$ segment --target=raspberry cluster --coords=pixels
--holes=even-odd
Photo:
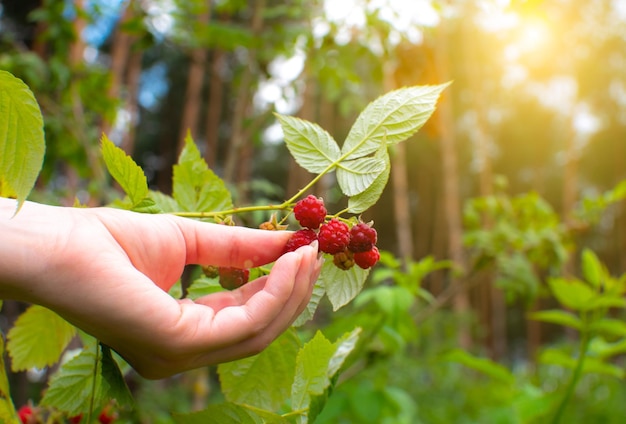
[[[379,250],[375,245],[377,241],[377,231],[369,224],[361,221],[350,228],[346,223],[334,218],[326,221],[327,210],[324,205],[323,199],[310,195],[297,202],[293,209],[295,217],[303,228],[296,231],[289,240],[285,248],[285,252],[293,251],[302,246],[307,245],[317,239],[319,243],[319,250],[333,256],[333,263],[340,269],[347,270],[356,265],[364,269],[370,268],[376,264],[380,258]]]

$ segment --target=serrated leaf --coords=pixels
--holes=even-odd
[[[295,377],[291,392],[292,410],[300,410],[308,407],[311,399],[311,395],[321,395],[329,385],[330,381],[327,370],[329,362],[336,350],[333,345],[319,330],[312,339],[302,347],[298,353]]]
[[[94,378],[101,373],[101,363],[96,356],[94,348],[82,350],[79,354],[61,366],[57,372],[50,378],[48,388],[45,392],[41,401],[41,406],[51,406],[72,416],[88,412],[92,403],[92,395],[94,408],[100,409],[104,404],[101,395],[101,386],[94,383]],[[95,387],[95,393],[91,392]]]
[[[444,356],[447,361],[456,362],[487,375],[505,384],[510,385],[515,384],[515,377],[506,367],[491,360],[490,359],[477,357],[461,349],[455,349]]]
[[[322,172],[339,159],[340,155],[340,150],[336,142],[330,134],[316,124],[294,117],[276,114],[283,131],[285,144],[297,163],[311,173],[318,174]]]
[[[450,83],[431,86],[416,86],[403,88],[389,92],[370,103],[360,114],[351,129],[341,149],[342,155],[347,155],[344,159],[354,159],[366,156],[377,151],[383,141],[392,145],[404,141],[418,131],[434,112],[437,101],[441,93]]]
[[[324,264],[319,278],[324,287],[327,296],[335,311],[348,303],[358,295],[361,291],[369,273],[369,269],[365,270],[355,266],[346,271],[340,269],[334,265],[332,260],[327,260]]]
[[[0,196],[15,195],[18,202],[17,207],[18,211],[32,189],[42,167],[45,150],[44,128],[42,115],[38,104],[31,90],[23,82],[8,72],[0,70]]]
[[[367,189],[356,195],[348,197],[348,212],[355,214],[360,214],[362,213],[374,205],[378,201],[384,190],[388,182],[391,168],[389,156],[387,153],[385,148],[383,153],[380,155],[383,159],[385,168],[368,187]]]
[[[101,149],[104,161],[110,174],[121,187],[129,198],[133,206],[139,205],[149,193],[146,176],[141,168],[136,164],[134,160],[112,142],[108,138],[104,133],[101,140]]]
[[[300,347],[300,343],[295,330],[288,330],[258,355],[236,361],[220,364],[218,368],[222,390],[226,399],[233,403],[250,405],[259,408],[269,410],[279,410],[289,396],[296,366],[296,355]]]
[[[351,332],[345,334],[332,344],[319,330],[311,340],[302,347],[298,353],[296,371],[291,393],[292,407],[294,411],[307,408],[314,401],[317,412],[323,407],[323,397],[327,394],[327,390],[343,364],[356,345],[361,329],[357,328]]]
[[[174,198],[163,193],[158,191],[154,191],[150,190],[148,196],[162,212],[168,213],[177,212],[181,210],[181,208]]]
[[[186,138],[184,147],[179,157],[178,164],[174,165],[173,178],[173,196],[182,211],[207,212],[214,212],[232,208],[232,201],[230,193],[223,182],[206,164],[189,133]]]
[[[360,158],[356,160],[346,161],[341,161],[338,166],[336,171],[337,181],[342,192],[347,196],[355,196],[362,193],[369,188],[375,181],[387,168],[384,160],[377,157],[371,157],[369,158]]]
[[[565,311],[559,310],[547,310],[545,311],[540,311],[529,314],[529,318],[534,320],[560,325],[570,327],[581,331],[582,325],[582,321],[575,315]]]
[[[281,416],[268,411],[253,411],[242,406],[231,403],[213,404],[203,410],[190,413],[174,413],[172,417],[175,423],[186,424],[286,424],[289,422]]]
[[[27,370],[34,367],[43,368],[55,364],[68,344],[76,334],[76,328],[51,310],[38,305],[32,305],[18,317],[14,325],[8,333],[7,351],[11,357],[12,370],[17,372]]]
[[[292,325],[296,327],[303,325],[307,322],[312,319],[323,296],[324,296],[325,292],[324,286],[318,282],[316,282],[310,300],[305,309],[298,317]]]

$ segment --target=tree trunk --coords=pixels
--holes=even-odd
[[[126,101],[126,109],[130,117],[130,122],[128,128],[124,133],[121,145],[121,147],[127,154],[132,156],[134,152],[136,129],[139,119],[139,112],[138,99],[139,85],[142,67],[142,57],[143,55],[141,51],[134,51],[130,59],[128,69],[128,81],[127,85],[128,97]]]
[[[231,124],[231,135],[225,163],[224,176],[224,180],[228,182],[234,182],[235,176],[235,168],[239,160],[242,147],[246,141],[244,138],[244,121],[246,117],[251,97],[251,87],[253,75],[253,71],[256,61],[256,50],[252,49],[248,49],[248,62],[244,67],[235,103]],[[257,37],[261,32],[263,25],[263,12],[265,8],[266,0],[258,0],[254,5],[251,28],[254,37]]]
[[[410,260],[413,256],[412,223],[408,192],[408,182],[406,162],[407,158],[405,142],[394,145],[390,159],[391,163],[391,181],[393,190],[394,218],[398,248],[397,254],[403,261]],[[403,85],[404,81],[397,81],[395,77],[397,67],[389,65],[384,67],[384,91],[389,92]]]
[[[448,231],[448,251],[450,259],[459,267],[466,268],[462,239],[462,227],[458,164],[455,142],[455,124],[452,109],[450,91],[454,88],[449,88],[440,99],[435,119],[437,123],[441,141],[444,207],[444,214],[446,218]],[[435,55],[436,65],[440,81],[444,82],[449,80],[449,68],[447,55],[449,52],[447,39],[448,35],[446,24],[442,21],[437,32],[437,43]],[[456,313],[463,317],[470,312],[470,304],[468,294],[462,285],[463,281],[451,274],[449,283],[455,286],[456,295],[453,300],[453,307]],[[471,344],[470,330],[467,324],[467,319],[461,319],[459,330],[459,342],[460,346],[467,349]]]
[[[222,70],[225,65],[226,53],[217,47],[213,52],[212,61],[210,68],[210,77],[207,107],[206,127],[205,131],[206,143],[205,159],[210,168],[214,168],[215,166],[218,153],[219,137],[223,103],[223,87]]]
[[[189,68],[185,99],[182,115],[178,144],[178,151],[181,152],[184,146],[184,141],[188,132],[191,134],[192,138],[197,139],[198,122],[202,101],[202,92],[207,54],[207,50],[203,45],[194,49],[191,53],[191,62]],[[210,19],[210,1],[206,12],[202,13],[198,16],[198,20],[201,26],[206,26]]]
[[[133,37],[121,28],[123,24],[129,21],[133,16],[133,6],[129,3],[126,7],[115,32],[112,43],[110,56],[111,60],[110,73],[110,85],[107,93],[109,98],[116,99],[120,98],[120,87],[123,83],[129,54],[134,37]],[[105,122],[102,123],[102,132],[106,134],[109,133],[113,122]]]

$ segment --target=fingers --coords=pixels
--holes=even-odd
[[[218,266],[229,266],[243,268],[249,268],[275,261],[282,253],[291,233],[286,231],[268,231],[235,226],[228,226],[201,222],[183,218],[173,217],[185,239],[187,251],[186,264],[208,264]]]

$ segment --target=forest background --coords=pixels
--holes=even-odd
[[[611,275],[621,275],[626,269],[626,211],[622,181],[626,179],[626,9],[622,1],[555,0],[409,1],[380,0],[322,1],[199,1],[155,0],[106,1],[5,0],[0,2],[0,68],[22,79],[32,89],[44,115],[47,146],[44,167],[31,200],[71,206],[77,200],[88,206],[106,205],[120,195],[100,159],[100,139],[103,131],[145,170],[151,188],[171,193],[171,171],[189,130],[208,165],[229,185],[237,205],[278,203],[312,178],[290,158],[273,112],[298,116],[317,123],[341,141],[361,110],[379,95],[404,86],[453,82],[444,93],[432,118],[409,142],[393,146],[391,179],[379,202],[362,217],[375,222],[381,248],[399,260],[397,271],[426,258],[453,263],[425,275],[420,284],[431,296],[411,312],[420,336],[396,327],[397,347],[384,340],[368,361],[383,363],[389,372],[376,384],[396,386],[408,394],[411,415],[427,422],[473,422],[490,409],[478,400],[498,405],[497,386],[490,386],[493,399],[481,399],[481,384],[463,378],[464,373],[432,365],[439,352],[458,346],[514,369],[533,370],[542,349],[551,344],[573,342],[572,331],[526,319],[528,312],[552,304],[545,282],[548,275],[578,275],[582,248],[592,249]],[[598,400],[576,405],[591,417],[620,416],[619,408],[607,413],[605,406],[624,398],[626,391],[603,373],[588,380],[579,396],[595,392]],[[32,397],[32,374],[12,374],[15,403],[20,405]],[[346,413],[365,421],[376,414],[349,409],[343,401],[366,395],[367,388],[352,387],[336,397]],[[314,192],[339,209],[342,199],[332,177],[326,177]],[[424,377],[427,369],[441,391],[411,388],[408,375]],[[5,302],[3,329],[9,327],[24,305]],[[155,397],[173,387],[144,382],[144,389]],[[316,315],[317,322],[334,322],[329,310]],[[557,380],[567,378],[567,371],[543,371]],[[446,413],[421,411],[428,404],[450,410]],[[243,218],[241,225],[257,226],[256,217]],[[389,376],[410,368],[416,374]],[[379,413],[395,416],[381,406]]]

